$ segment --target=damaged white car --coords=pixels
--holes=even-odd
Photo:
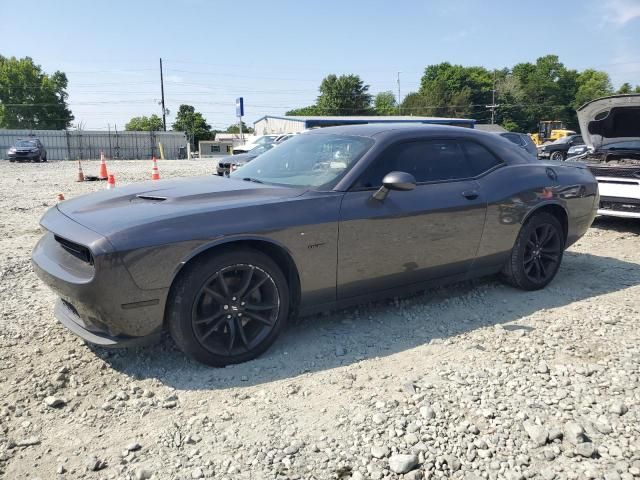
[[[586,163],[598,181],[600,196],[599,215],[634,218],[640,218],[640,94],[633,95],[617,95],[594,100],[580,107],[577,112],[583,138],[588,148],[587,152],[571,159]]]

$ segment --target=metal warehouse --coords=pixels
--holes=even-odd
[[[48,160],[57,160],[95,159],[100,157],[101,150],[108,158],[121,159],[147,159],[154,155],[160,157],[159,144],[162,144],[165,158],[175,159],[180,157],[181,149],[185,150],[187,140],[184,132],[153,132],[131,131],[116,132],[75,130],[18,130],[0,129],[0,158],[3,158],[8,148],[14,145],[17,139],[26,139],[32,137],[39,138],[47,151]]]
[[[475,120],[471,119],[432,117],[403,116],[287,116],[271,116],[267,115],[254,122],[255,135],[293,133],[303,131],[308,128],[377,123],[403,123],[452,125],[470,128],[474,128]]]

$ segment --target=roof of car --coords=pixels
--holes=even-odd
[[[368,137],[391,131],[401,131],[404,133],[442,133],[449,134],[455,131],[459,132],[462,130],[466,132],[476,130],[458,126],[454,126],[431,124],[384,123],[372,124],[349,125],[328,127],[310,130],[304,134],[335,134],[364,136]],[[475,131],[479,134],[483,134],[484,132]]]

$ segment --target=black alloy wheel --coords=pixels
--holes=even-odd
[[[217,252],[197,257],[187,265],[176,280],[167,302],[166,320],[171,334],[179,348],[198,361],[213,366],[221,366],[248,361],[260,355],[274,342],[286,323],[289,311],[289,290],[287,282],[279,266],[268,256],[258,251],[247,248],[238,249],[224,248]]]
[[[529,218],[522,227],[517,238],[508,261],[502,271],[504,279],[513,286],[526,290],[535,290],[543,288],[552,281],[559,269],[563,256],[565,241],[563,229],[558,219],[552,214],[545,212],[534,214]]]
[[[239,264],[226,267],[217,272],[205,282],[196,296],[192,310],[192,324],[195,336],[202,346],[213,354],[233,356],[251,351],[263,341],[271,332],[275,325],[280,307],[278,290],[274,280],[267,272],[254,265]]]
[[[529,280],[535,283],[541,283],[547,280],[548,276],[554,274],[558,267],[562,253],[563,245],[559,234],[552,224],[545,223],[537,225],[531,229],[529,237],[525,247],[524,256],[524,270],[525,274]]]

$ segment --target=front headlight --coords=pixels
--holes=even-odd
[[[12,148],[9,148],[8,152],[9,154],[14,153],[16,152],[16,148],[14,147],[10,147]]]

